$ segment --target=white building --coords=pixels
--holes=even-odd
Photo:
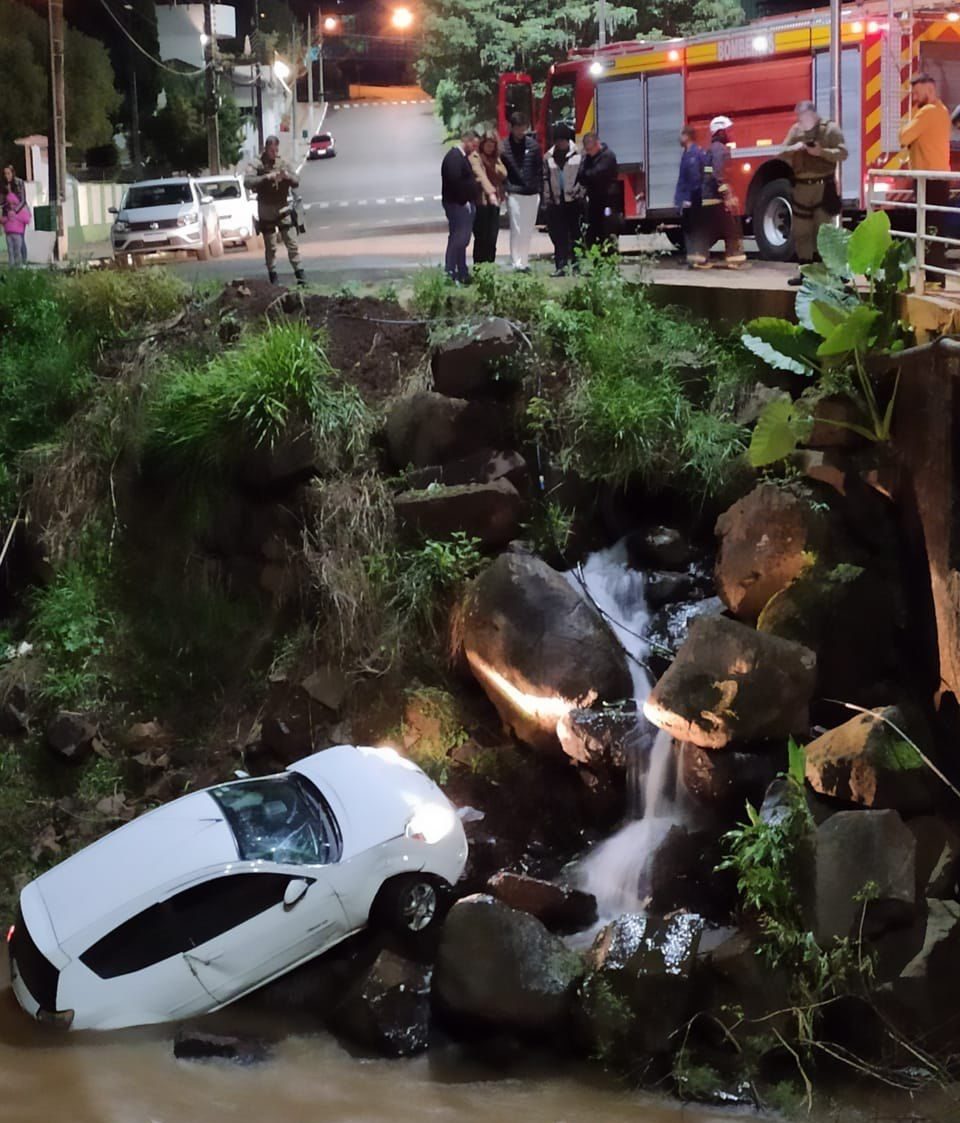
[[[198,69],[204,65],[204,9],[202,4],[174,3],[169,6],[157,5],[156,10],[160,57],[163,61],[178,60]],[[236,38],[236,13],[232,6],[225,4],[213,4],[212,9],[213,36],[216,40]]]

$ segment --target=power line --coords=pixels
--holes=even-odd
[[[198,69],[184,70],[169,66],[159,59],[150,54],[133,36],[125,25],[109,6],[106,0],[100,0],[101,5],[124,35],[136,49],[155,65],[164,70],[180,76],[193,76],[202,74],[208,69],[207,65]]]

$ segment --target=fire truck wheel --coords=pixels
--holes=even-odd
[[[793,258],[794,250],[791,228],[792,224],[791,185],[786,178],[774,180],[763,186],[757,194],[752,213],[752,226],[760,257],[766,260],[785,261]]]

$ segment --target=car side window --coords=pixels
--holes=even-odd
[[[80,956],[82,962],[103,979],[109,979],[142,970],[200,945],[282,902],[285,889],[291,879],[288,875],[265,873],[241,873],[214,878],[182,891],[165,901],[151,906],[123,923],[96,942]]]

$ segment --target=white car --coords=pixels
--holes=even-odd
[[[21,893],[16,921],[8,936],[13,991],[21,1006],[39,1021],[76,1029],[108,1029],[182,1019],[215,1010],[312,958],[374,921],[412,937],[426,932],[438,917],[439,894],[461,876],[468,844],[454,808],[427,775],[393,750],[341,745],[316,753],[277,775],[235,781],[186,795],[132,821],[30,882]]]
[[[223,245],[216,208],[211,197],[203,193],[196,180],[188,177],[143,181],[130,185],[125,192],[120,208],[110,208],[110,213],[116,215],[111,231],[111,242],[115,260],[122,262],[152,253],[190,253],[202,261],[222,255]]]
[[[249,249],[254,249],[258,242],[255,225],[256,202],[246,191],[242,177],[237,175],[221,175],[198,177],[197,184],[204,193],[211,197],[218,217],[221,236],[224,243],[242,243]]]

